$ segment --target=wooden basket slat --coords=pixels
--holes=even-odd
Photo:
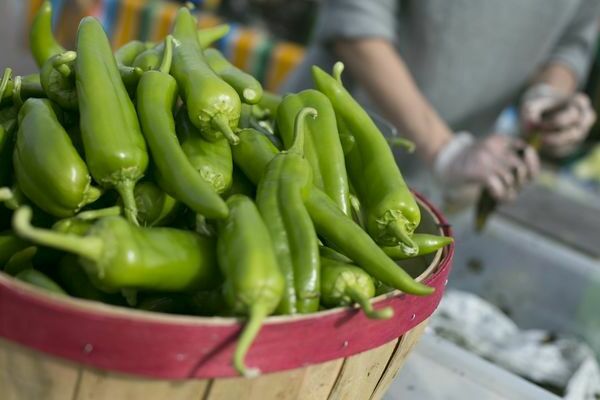
[[[80,373],[79,368],[74,368],[72,363],[49,357],[43,354],[0,338],[0,397],[4,400],[27,400],[31,399],[58,400],[71,399],[78,381]]]
[[[371,395],[374,389],[396,346],[397,340],[394,340],[383,345],[368,351],[354,355],[345,359],[342,369],[330,395],[328,400],[359,400],[368,399]]]
[[[411,351],[416,345],[425,331],[429,318],[404,335],[398,340],[398,344],[394,353],[391,357],[370,399],[371,400],[381,400],[402,367]]]

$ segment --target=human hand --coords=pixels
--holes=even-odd
[[[562,93],[545,84],[540,84],[532,87],[524,94],[521,106],[521,118],[525,135],[529,136],[537,133],[541,133],[541,151],[555,157],[565,156],[573,152],[581,142],[585,139],[596,119],[596,114],[587,95],[580,93],[570,96],[566,96]]]
[[[500,201],[513,200],[522,186],[538,174],[540,166],[537,153],[532,147],[525,144],[522,140],[495,134],[476,141],[470,134],[462,132],[456,135],[437,155],[434,164],[434,173],[444,186],[452,190],[474,185],[486,187],[494,198]]]

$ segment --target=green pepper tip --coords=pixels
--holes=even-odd
[[[235,368],[242,376],[250,378],[255,377],[260,375],[260,370],[257,368],[248,368],[245,364],[245,356],[258,333],[265,318],[267,317],[268,313],[266,305],[262,303],[254,303],[250,308],[249,319],[244,328],[238,340],[237,346],[235,350],[233,363]]]
[[[257,95],[256,91],[250,88],[244,88],[242,93],[245,100],[249,102],[256,100],[258,93]]]
[[[341,86],[342,82],[341,76],[343,72],[345,67],[343,63],[339,61],[334,64],[333,69],[333,76]]]

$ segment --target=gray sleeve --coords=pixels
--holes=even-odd
[[[320,8],[315,37],[320,43],[327,44],[338,38],[353,38],[376,37],[387,39],[394,41],[396,34],[397,13],[399,5],[399,0],[323,0]]]
[[[600,1],[596,0],[583,0],[570,23],[566,28],[556,45],[550,56],[549,63],[556,62],[564,64],[571,68],[575,73],[580,84],[587,78],[587,74],[593,57],[596,51],[596,44],[598,33],[598,21],[600,17]]]

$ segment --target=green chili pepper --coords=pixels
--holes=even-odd
[[[202,49],[205,49],[224,37],[228,34],[230,30],[230,26],[227,24],[222,24],[212,27],[206,28],[198,30],[197,37],[199,44]]]
[[[235,90],[216,75],[207,64],[202,54],[202,50],[197,39],[196,21],[187,8],[181,8],[177,14],[174,25],[173,34],[176,42],[171,73],[175,78],[182,92],[182,96],[187,107],[189,117],[192,122],[208,140],[215,140],[223,136],[232,144],[237,144],[238,139],[232,130],[237,127],[240,115],[241,101]]]
[[[284,289],[284,279],[278,267],[278,262],[268,230],[255,205],[250,198],[240,195],[233,195],[227,201],[230,211],[229,217],[218,225],[219,235],[217,243],[217,252],[219,265],[225,278],[223,289],[225,300],[235,313],[250,315],[249,319],[238,341],[234,357],[234,365],[240,374],[247,376],[256,375],[257,371],[247,369],[244,362],[245,355],[259,331],[263,320],[275,310],[280,302]]]
[[[136,112],[119,74],[115,60],[112,54],[109,42],[99,22],[95,18],[87,17],[80,22],[77,38],[76,86],[79,102],[81,131],[87,163],[95,180],[103,186],[116,188],[122,198],[126,217],[133,223],[137,223],[137,213],[133,191],[136,182],[143,176],[148,164],[148,156],[145,142],[141,132]]]
[[[395,161],[393,154],[383,135],[366,112],[345,89],[341,82],[341,72],[344,64],[337,62],[334,68],[335,79],[316,66],[312,68],[313,77],[317,88],[327,96],[333,105],[338,121],[342,121],[341,129],[347,128],[355,139],[356,144],[347,156],[347,164],[348,174],[364,210],[367,229],[377,242],[383,245],[392,246],[402,242],[416,254],[418,250],[410,236],[420,222],[420,210],[412,194],[406,184]]]
[[[9,259],[16,253],[20,251],[29,246],[28,242],[23,240],[17,236],[12,232],[2,232],[0,235],[0,265],[4,266]]]
[[[134,93],[140,78],[143,72],[140,68],[136,68],[133,64],[136,57],[141,53],[153,45],[136,40],[133,40],[120,47],[114,54],[121,78],[125,86],[130,94]]]
[[[352,260],[340,253],[335,250],[325,246],[320,246],[319,249],[320,257],[323,258],[327,258],[338,261],[343,263],[352,264]]]
[[[304,203],[312,186],[311,167],[303,156],[305,132],[305,120],[307,116],[316,117],[318,112],[311,108],[302,108],[295,118],[294,141],[289,149],[276,155],[268,164],[258,185],[256,201],[259,210],[265,221],[275,248],[277,258],[285,279],[286,287],[278,312],[288,314],[317,312],[319,301],[319,260],[317,235]]]
[[[321,285],[322,291],[321,302],[327,307],[347,306],[354,303],[358,303],[368,318],[375,319],[388,319],[392,317],[394,313],[392,308],[388,307],[378,310],[374,310],[370,300],[376,293],[373,279],[362,269],[354,265],[327,258],[321,257]]]
[[[39,207],[50,214],[59,217],[67,217],[73,215],[84,206],[97,200],[101,193],[97,188],[91,186],[91,179],[87,167],[72,144],[68,135],[58,121],[50,101],[43,99],[32,99],[27,100],[19,112],[19,127],[14,151],[13,160],[16,180],[19,187],[30,200]]]
[[[408,274],[386,255],[383,251],[361,227],[343,213],[329,197],[317,188],[312,188],[305,204],[314,224],[318,234],[355,262],[373,277],[407,293],[421,295],[426,295],[432,293],[434,289],[413,280]],[[253,183],[257,184],[270,161],[277,155],[278,150],[267,138],[255,131],[248,129],[239,132],[240,138],[240,144],[233,148],[233,157],[236,164]]]
[[[149,181],[145,181],[136,185],[134,193],[138,210],[138,219],[141,225],[150,227],[155,226],[162,226],[167,224],[175,218],[181,208],[181,204],[175,199],[166,193],[156,185]]]
[[[190,121],[185,107],[181,107],[176,114],[176,130],[181,146],[189,161],[198,172],[213,188],[218,193],[223,193],[231,186],[233,167],[231,148],[228,142],[225,138],[221,138],[214,141],[209,141],[204,138],[196,127]]]
[[[22,206],[13,214],[13,229],[20,237],[42,245],[58,249],[79,255],[79,259],[89,277],[97,288],[110,293],[128,289],[166,291],[178,291],[211,289],[220,283],[220,276],[216,263],[215,244],[212,239],[198,235],[192,232],[168,228],[140,228],[119,217],[104,217],[95,222],[84,237],[47,230],[30,226],[31,208]]]
[[[78,110],[78,105],[77,92],[75,82],[74,69],[74,65],[77,54],[72,51],[67,51],[53,56],[45,62],[42,67],[40,77],[41,83],[49,99],[53,101],[63,108],[69,110]]]
[[[440,236],[429,234],[421,234],[415,233],[412,237],[413,241],[417,244],[419,250],[417,255],[411,254],[410,249],[407,251],[406,247],[402,244],[390,247],[382,247],[385,253],[392,259],[397,260],[412,258],[417,256],[421,256],[433,253],[453,242],[453,237]]]
[[[141,70],[142,71],[148,71],[157,69],[160,65],[163,57],[164,46],[155,46],[150,48],[146,49],[137,55],[134,60],[132,66]]]
[[[264,91],[262,96],[260,100],[257,105],[263,110],[267,111],[270,116],[274,118],[277,114],[279,105],[280,105],[283,99],[281,95],[268,91]]]
[[[232,184],[228,191],[226,197],[236,194],[240,194],[245,195],[251,198],[255,198],[256,194],[256,188],[252,182],[247,178],[245,174],[236,167],[234,167],[233,172]]]
[[[335,118],[335,113],[330,102],[326,96],[315,90],[306,90],[299,93],[286,95],[278,109],[277,120],[278,132],[287,148],[293,140],[294,117],[304,107],[311,107],[317,110],[319,116],[314,119],[307,121],[307,132],[304,144],[304,153],[312,168],[314,184],[328,195],[340,208],[345,214],[349,215],[350,211],[349,189],[343,150],[341,145]]]
[[[17,279],[28,283],[32,285],[42,289],[48,292],[60,295],[67,296],[67,294],[59,285],[46,275],[41,272],[31,268],[22,271],[18,273],[15,277]]]
[[[52,227],[53,230],[63,233],[75,234],[81,236],[85,235],[93,224],[93,221],[102,218],[112,216],[119,216],[121,213],[121,207],[117,206],[100,209],[95,209],[81,212],[73,217],[59,220],[54,223]]]
[[[228,210],[225,203],[206,180],[197,172],[187,158],[178,141],[175,131],[175,125],[172,110],[177,98],[177,82],[168,73],[171,61],[172,42],[169,36],[164,59],[159,71],[146,71],[140,80],[137,91],[137,107],[143,132],[151,152],[155,166],[154,172],[159,186],[169,194],[182,202],[196,212],[208,218],[226,218]]]
[[[239,69],[229,62],[219,50],[212,48],[207,48],[203,53],[206,61],[210,67],[218,76],[235,89],[241,99],[248,104],[255,104],[259,102],[263,94],[263,90],[259,81],[251,75]]]
[[[66,51],[56,40],[52,31],[52,6],[51,1],[47,0],[42,3],[32,22],[29,39],[31,52],[37,64],[37,66],[41,68],[44,63],[51,57],[55,55]]]
[[[4,271],[10,275],[15,276],[24,270],[33,268],[33,259],[36,255],[38,251],[37,246],[30,246],[25,248],[14,253],[10,258],[4,265]]]
[[[70,254],[66,254],[59,260],[57,271],[57,278],[60,284],[69,295],[84,299],[98,301],[111,304],[123,304],[121,296],[112,294],[105,293],[94,286],[78,260],[77,256]]]

